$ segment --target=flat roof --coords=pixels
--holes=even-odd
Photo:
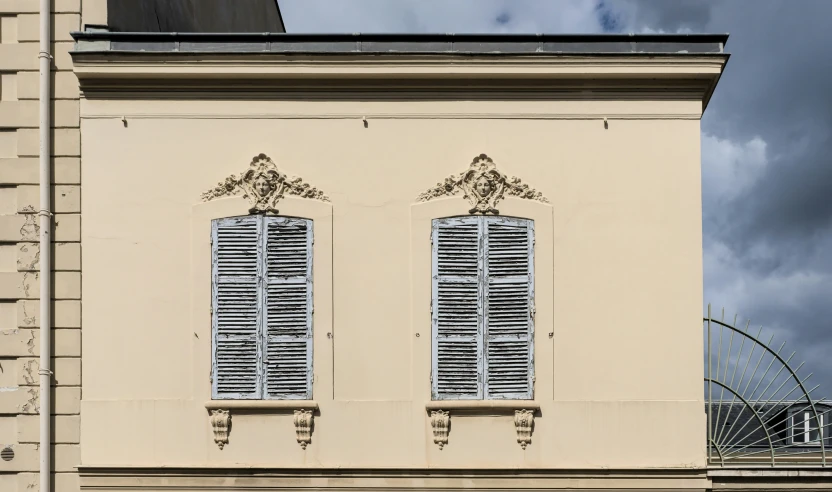
[[[474,56],[537,55],[694,55],[723,54],[729,34],[365,34],[218,33],[111,32],[104,26],[86,25],[85,31],[71,33],[76,42],[75,52],[138,53],[229,53],[340,54],[402,54]]]

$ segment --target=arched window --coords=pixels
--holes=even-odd
[[[259,215],[219,219],[212,221],[212,399],[312,399],[312,221],[307,219]]]
[[[533,399],[534,237],[534,224],[533,220],[496,216],[468,216],[432,220],[432,399]]]

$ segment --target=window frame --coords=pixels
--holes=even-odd
[[[793,445],[812,446],[820,446],[823,442],[825,438],[824,433],[824,413],[818,413],[817,427],[812,427],[812,422],[815,418],[813,410],[805,409],[791,412],[789,418],[789,426],[791,442]],[[801,429],[798,430],[796,421],[802,414]],[[818,440],[812,440],[811,436],[811,432],[818,432]],[[802,436],[802,440],[796,440],[797,436]]]
[[[535,388],[535,220],[531,218],[498,215],[492,216],[470,216],[454,216],[431,219],[431,252],[430,257],[431,273],[430,292],[431,300],[431,338],[430,361],[431,365],[430,392],[432,401],[534,401]],[[477,370],[478,375],[476,395],[444,395],[439,393],[438,362],[438,325],[436,307],[438,297],[438,227],[442,222],[463,224],[476,222],[478,226],[478,245],[477,266],[478,303],[477,349],[478,353]],[[488,224],[497,221],[512,224],[522,224],[526,226],[528,237],[528,330],[526,335],[528,342],[528,392],[523,394],[489,395],[488,384],[489,359],[488,354],[489,333],[488,296],[492,277],[488,277]]]
[[[314,279],[313,271],[314,257],[314,219],[281,215],[259,215],[224,217],[211,219],[211,289],[211,400],[275,401],[308,400],[313,399],[314,365]],[[218,333],[218,303],[217,258],[218,246],[217,229],[222,224],[232,222],[242,222],[248,220],[257,222],[257,280],[256,284],[257,298],[256,342],[257,346],[256,389],[253,395],[237,393],[218,393],[217,365]],[[267,352],[270,339],[284,339],[285,335],[268,335],[268,308],[266,296],[269,284],[278,281],[274,279],[270,280],[267,268],[268,260],[267,242],[269,223],[281,223],[302,222],[306,224],[307,232],[306,242],[307,260],[306,276],[307,302],[306,306],[307,328],[306,337],[295,337],[306,340],[306,393],[302,395],[270,395],[268,389],[269,382],[266,375],[268,369]]]

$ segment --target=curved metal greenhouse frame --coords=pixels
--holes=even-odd
[[[704,319],[705,351],[705,396],[708,427],[708,464],[722,467],[737,466],[803,466],[828,467],[827,452],[832,445],[829,428],[832,423],[832,405],[824,398],[815,401],[811,395],[819,386],[808,388],[806,383],[813,375],[799,376],[803,363],[794,368],[790,365],[794,352],[785,358],[781,355],[785,342],[775,349],[770,346],[773,336],[765,342],[760,338],[762,327],[755,336],[749,332],[749,323],[742,328],[736,327],[736,318],[732,324],[712,317],[709,305],[708,314]]]

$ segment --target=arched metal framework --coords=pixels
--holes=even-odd
[[[735,466],[830,466],[827,460],[827,452],[832,445],[829,426],[832,422],[832,404],[824,398],[815,401],[811,395],[819,386],[808,388],[807,382],[813,375],[799,376],[803,363],[794,368],[790,365],[794,352],[784,358],[781,354],[785,341],[776,350],[771,347],[773,336],[766,342],[760,339],[762,328],[754,335],[749,332],[749,322],[742,329],[722,318],[713,319],[709,305],[707,315],[704,319],[705,351],[705,396],[708,427],[708,464],[724,467]]]

